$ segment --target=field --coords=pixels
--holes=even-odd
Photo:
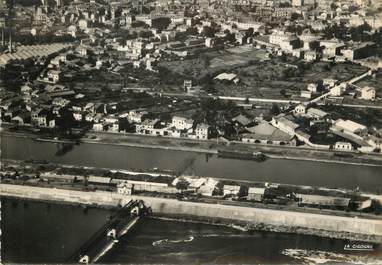
[[[197,58],[176,61],[162,62],[158,66],[166,68],[175,74],[179,74],[192,79],[197,80],[204,78],[207,75],[214,75],[220,72],[227,71],[231,71],[236,68],[248,65],[252,62],[258,62],[266,59],[266,53],[263,51],[254,49],[253,47],[245,46],[241,46],[241,47],[229,49],[224,52],[218,51],[207,52],[202,54]]]
[[[355,84],[358,86],[362,88],[362,87],[369,86],[373,87],[376,89],[377,95],[381,96],[382,94],[382,72],[380,69],[380,71],[376,73],[375,77],[368,77],[364,79],[357,83]]]
[[[333,64],[326,62],[321,62],[306,64],[294,58],[290,57],[282,59],[279,57],[269,57],[266,51],[257,49],[251,46],[239,46],[222,51],[212,51],[201,54],[198,58],[160,63],[160,66],[177,76],[182,76],[186,79],[192,79],[206,88],[206,82],[209,88],[213,87],[213,93],[220,95],[282,99],[300,99],[300,91],[306,90],[308,84],[318,82],[324,79],[335,79],[341,81],[347,80],[366,71],[367,68],[359,65],[348,63]],[[232,82],[215,80],[212,78],[223,72],[236,74],[240,81],[236,84]]]

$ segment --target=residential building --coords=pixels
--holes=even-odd
[[[302,115],[300,114],[305,114],[306,110],[306,106],[304,104],[300,104],[296,106],[294,110],[295,114]]]
[[[178,116],[173,116],[172,120],[171,125],[172,126],[179,130],[187,130],[192,129],[194,124],[194,120],[192,119],[187,118]]]
[[[208,124],[200,123],[202,124],[197,124],[195,131],[195,134],[197,139],[201,139],[205,140],[209,139],[210,133],[210,128]]]
[[[47,77],[49,82],[56,83],[60,80],[61,72],[62,71],[56,70],[49,70],[47,73]]]
[[[343,151],[352,151],[353,149],[353,147],[351,143],[347,142],[336,142],[334,146],[334,150]]]
[[[159,124],[160,124],[160,120],[158,119],[147,119],[142,122],[143,123],[137,124],[136,125],[136,132],[140,134],[152,134],[153,130],[157,128],[158,128]]]
[[[293,136],[295,135],[295,131],[299,126],[298,124],[294,122],[286,116],[284,115],[286,114],[279,114],[278,116],[274,116],[272,119],[271,124],[277,128]]]

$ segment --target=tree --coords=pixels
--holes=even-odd
[[[180,190],[181,192],[181,193],[188,188],[189,184],[186,180],[179,180],[176,184],[176,189]]]
[[[208,26],[204,26],[202,31],[202,35],[206,37],[214,37],[215,31],[214,29]]]
[[[274,116],[278,115],[278,113],[279,115],[281,111],[279,106],[275,103],[273,103],[271,108],[270,113]]]
[[[195,27],[189,27],[188,29],[187,27],[186,33],[190,35],[198,35],[198,29]]]
[[[285,89],[281,89],[280,92],[280,96],[281,94],[284,98],[286,95],[286,90]]]

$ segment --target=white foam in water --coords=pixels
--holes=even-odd
[[[372,257],[343,254],[331,252],[310,250],[298,249],[286,249],[282,251],[282,254],[298,260],[300,260],[308,264],[330,264],[337,263],[344,264],[342,263],[359,264],[368,264],[374,265],[381,264],[381,260]]]
[[[155,240],[152,244],[153,246],[157,246],[161,245],[165,243],[185,243],[190,242],[194,240],[194,237],[193,236],[189,236],[187,239],[179,240],[174,240],[164,239],[156,241]]]

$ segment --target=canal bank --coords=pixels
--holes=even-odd
[[[348,152],[338,156],[335,151],[314,149],[302,146],[298,147],[280,146],[254,144],[250,144],[237,141],[211,140],[200,140],[165,137],[157,137],[133,134],[131,133],[119,133],[90,131],[75,143],[99,144],[152,149],[157,149],[208,154],[216,154],[220,151],[227,152],[225,151],[240,153],[253,153],[262,152],[271,158],[308,161],[314,162],[347,164],[363,166],[377,166],[382,167],[382,154],[363,154],[355,152]],[[42,142],[46,142],[59,144],[66,143],[70,143],[70,141],[55,139],[28,132],[10,132],[7,130],[3,130],[1,135],[28,138]]]
[[[186,219],[230,225],[237,225],[244,226],[249,229],[302,234],[315,235],[323,237],[338,238],[363,241],[368,242],[382,242],[382,221],[377,219],[354,218],[308,213],[255,208],[251,207],[241,207],[228,205],[188,202],[156,197],[132,196],[128,196],[115,193],[102,191],[90,192],[14,185],[0,184],[0,195],[4,197],[19,198],[37,200],[62,202],[89,205],[115,206],[122,205],[131,200],[143,200],[146,207],[150,207],[154,216],[169,217],[179,219]]]

